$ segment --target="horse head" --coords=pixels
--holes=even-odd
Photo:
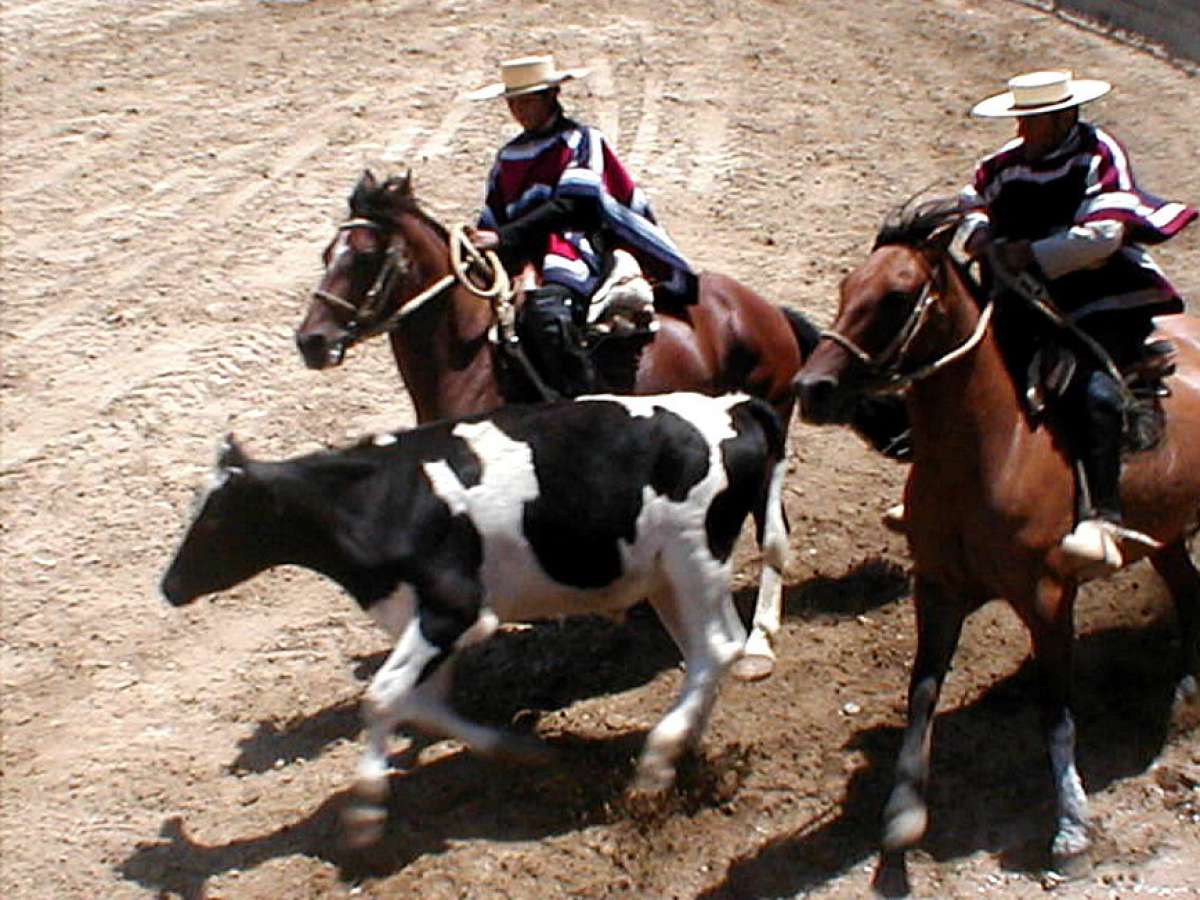
[[[866,395],[895,393],[907,386],[944,344],[948,312],[943,302],[941,261],[948,259],[948,245],[964,213],[956,201],[940,199],[903,207],[889,215],[876,238],[874,248],[868,258],[842,280],[839,292],[839,306],[833,327],[821,333],[821,340],[793,381],[804,420],[818,424],[844,424],[852,422],[860,400]]]
[[[398,320],[401,308],[421,290],[427,277],[421,257],[421,235],[415,233],[416,222],[433,223],[420,210],[413,195],[410,175],[378,181],[370,171],[364,171],[349,197],[349,218],[341,224],[323,253],[324,272],[294,338],[308,368],[319,369],[340,365],[348,348],[367,337],[392,329]]]

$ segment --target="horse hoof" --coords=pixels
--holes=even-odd
[[[387,811],[384,807],[356,802],[344,809],[341,815],[343,840],[348,849],[357,850],[373,846],[382,839],[387,819]]]
[[[740,681],[749,682],[764,680],[773,673],[775,662],[772,657],[760,654],[748,654],[740,657],[732,666],[733,677]]]
[[[1172,705],[1170,720],[1172,729],[1177,732],[1186,732],[1200,725],[1200,687],[1195,676],[1189,675],[1180,681],[1176,688]]]
[[[911,889],[904,852],[886,851],[881,853],[871,883],[873,896],[885,898],[899,898],[911,896]]]
[[[1062,883],[1080,880],[1089,877],[1094,869],[1090,853],[1086,850],[1071,854],[1052,854],[1052,871],[1046,874],[1045,881]]]

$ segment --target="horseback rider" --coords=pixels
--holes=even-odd
[[[514,275],[531,265],[538,285],[525,291],[516,331],[551,387],[569,396],[596,389],[595,374],[579,335],[589,319],[590,298],[611,274],[615,250],[624,250],[627,265],[633,260],[656,282],[656,291],[681,303],[694,302],[697,278],[690,264],[659,225],[648,202],[601,132],[566,116],[559,101],[559,84],[588,74],[586,69],[557,70],[552,57],[544,54],[500,63],[501,81],[467,94],[470,99],[480,100],[503,97],[522,132],[499,151],[489,177],[484,208],[470,239],[479,250],[496,250],[507,270]]]
[[[1121,567],[1121,510],[1119,492],[1125,389],[1113,373],[1143,359],[1154,315],[1183,312],[1183,301],[1140,245],[1158,243],[1173,236],[1197,216],[1196,209],[1155,197],[1137,188],[1125,149],[1107,131],[1079,120],[1079,106],[1110,91],[1105,81],[1075,78],[1065,71],[1040,71],[1019,75],[1008,81],[1008,90],[977,103],[970,112],[977,117],[1016,117],[1017,137],[978,163],[972,184],[963,190],[964,204],[971,207],[962,234],[967,255],[977,259],[986,253],[996,268],[1035,276],[1051,299],[1055,312],[1085,335],[1073,343],[1069,334],[1059,338],[1074,347],[1074,371],[1066,383],[1057,408],[1082,471],[1079,515],[1075,529],[1062,540],[1062,550],[1082,567],[1101,573]],[[1092,340],[1108,353],[1114,366],[1089,349]],[[1014,326],[1012,336],[1028,341],[1028,333]]]

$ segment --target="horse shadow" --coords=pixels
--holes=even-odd
[[[202,898],[207,880],[226,871],[250,869],[275,858],[304,854],[336,865],[344,880],[396,872],[423,856],[441,853],[451,842],[471,838],[501,842],[546,838],[617,818],[636,818],[646,813],[627,808],[625,795],[646,730],[624,730],[619,734],[579,737],[561,733],[543,741],[555,758],[552,765],[537,767],[508,766],[460,751],[417,766],[417,754],[432,741],[419,737],[392,759],[403,773],[393,778],[387,833],[371,855],[353,852],[340,845],[339,814],[349,800],[349,790],[334,792],[309,814],[268,833],[208,846],[190,837],[180,816],[165,820],[156,838],[141,842],[117,868],[122,877],[155,891]],[[679,652],[648,606],[635,607],[623,625],[599,618],[570,619],[503,633],[461,654],[451,701],[466,716],[501,728],[530,728],[540,713],[565,708],[577,700],[637,688],[678,663]],[[242,742],[229,770],[235,773],[261,773],[284,764],[315,759],[340,740],[356,738],[361,729],[357,698],[344,700],[282,725],[264,721]],[[854,568],[841,578],[817,577],[787,590],[785,607],[788,617],[849,616],[862,610],[868,596],[900,596],[904,580],[897,570],[876,561]],[[681,761],[669,808],[684,812],[721,802],[730,785],[729,770],[744,770],[748,751],[736,747]],[[355,658],[354,677],[367,681],[388,656],[383,651]],[[748,619],[757,590],[748,587],[735,595],[735,603]]]
[[[1038,877],[1048,867],[1056,804],[1037,705],[1039,683],[1034,665],[1028,658],[1014,673],[994,684],[973,702],[953,710],[941,710],[935,722],[929,793],[929,829],[916,854],[942,864],[983,851],[997,857],[1003,870]],[[1114,628],[1085,634],[1076,642],[1073,706],[1077,728],[1077,764],[1086,789],[1091,796],[1124,779],[1144,773],[1162,751],[1171,732],[1170,716],[1175,685],[1170,668],[1161,664],[1178,645],[1168,626],[1145,628]],[[720,884],[701,895],[706,900],[729,900],[751,896],[796,896],[815,889],[876,858],[883,806],[890,790],[903,731],[899,725],[877,725],[857,731],[842,749],[859,751],[867,761],[850,776],[843,796],[805,828],[771,842],[752,855],[734,862]],[[1096,851],[1102,857],[1108,844],[1101,830]]]

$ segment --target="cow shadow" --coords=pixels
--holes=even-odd
[[[915,855],[941,862],[957,860],[982,851],[997,857],[1003,870],[1037,877],[1048,867],[1056,804],[1037,708],[1038,681],[1032,661],[1027,660],[1016,672],[994,684],[974,702],[952,710],[941,709],[935,724],[929,795],[930,828]],[[1077,726],[1077,763],[1088,795],[1097,794],[1116,782],[1144,773],[1164,748],[1169,734],[1174,682],[1164,660],[1178,658],[1174,628],[1163,626],[1146,629],[1115,628],[1086,634],[1076,642],[1073,709]],[[707,900],[731,900],[747,896],[800,896],[862,865],[876,862],[882,809],[890,789],[903,729],[897,725],[880,725],[857,731],[842,749],[860,753],[867,760],[848,779],[844,795],[801,830],[771,842],[752,855],[732,863],[722,883],[702,895]],[[1108,844],[1102,832],[1097,839],[1097,855],[1103,858]]]
[[[633,730],[602,737],[558,735],[544,742],[553,756],[552,764],[536,767],[509,765],[482,759],[464,750],[449,753],[414,770],[392,776],[386,832],[370,850],[349,849],[342,842],[341,814],[353,798],[349,789],[337,791],[306,816],[267,833],[216,844],[204,844],[189,835],[180,816],[165,820],[156,839],[141,841],[117,869],[121,877],[157,893],[198,900],[206,896],[208,880],[223,873],[248,870],[277,858],[305,856],[335,865],[343,883],[395,874],[419,858],[439,855],[462,841],[475,840],[501,843],[535,841],[619,820],[652,821],[666,815],[686,815],[729,799],[730,770],[745,773],[750,751],[739,745],[680,761],[675,787],[655,810],[631,806],[626,794],[646,731]]]
[[[420,857],[443,852],[451,842],[472,838],[502,842],[545,838],[615,819],[644,815],[626,808],[625,794],[646,731],[622,729],[621,734],[579,737],[561,733],[544,741],[555,757],[553,764],[535,768],[508,766],[458,751],[418,766],[417,756],[430,741],[418,738],[392,759],[400,770],[414,768],[393,778],[387,833],[369,857],[340,846],[339,814],[349,799],[347,789],[334,793],[309,814],[272,832],[209,845],[190,837],[180,816],[165,820],[157,837],[140,843],[118,869],[122,877],[153,890],[193,898],[204,897],[206,880],[225,872],[250,869],[272,859],[302,854],[334,864],[346,880],[398,871]],[[569,619],[500,634],[462,654],[455,677],[452,704],[471,719],[519,731],[535,723],[540,713],[563,708],[580,699],[637,688],[680,662],[678,651],[648,605],[635,608],[624,625],[598,618]],[[355,738],[361,729],[357,696],[285,723],[263,722],[239,744],[239,753],[229,767],[233,772],[261,772],[297,761],[315,759],[338,740]],[[875,561],[850,570],[843,578],[816,578],[786,589],[785,610],[788,617],[849,616],[868,608],[866,597],[902,596],[905,582],[900,570]],[[745,770],[747,750],[738,746],[681,761],[676,786],[659,815],[721,803],[730,783],[728,769]],[[384,651],[355,658],[354,675],[366,682],[387,658]],[[748,619],[757,588],[745,588],[734,599]]]
[[[647,603],[633,608],[623,625],[601,617],[579,617],[533,624],[521,630],[505,631],[459,655],[451,703],[467,717],[498,727],[525,728],[535,723],[539,714],[561,709],[579,700],[637,688],[680,661],[678,650]],[[361,730],[358,697],[346,699],[285,723],[261,721],[253,733],[239,742],[239,752],[229,768],[236,773],[261,773],[283,764],[313,760],[338,741],[356,738]],[[784,589],[785,619],[847,618],[895,601],[908,593],[906,570],[882,558],[866,560],[839,577],[817,576]],[[354,657],[354,677],[367,683],[387,657],[388,650]],[[752,618],[757,586],[736,591],[734,602],[747,626]],[[415,735],[413,753],[429,743]]]

